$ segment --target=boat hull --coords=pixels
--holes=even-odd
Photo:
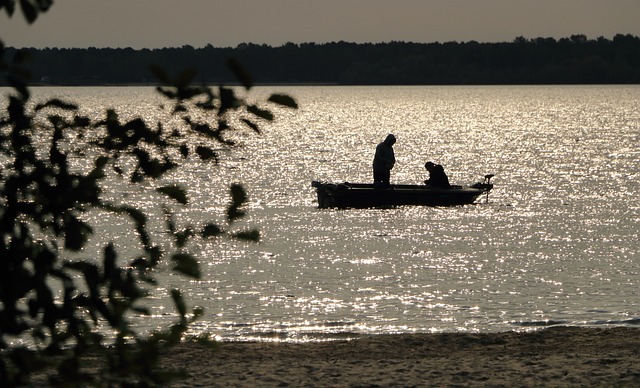
[[[313,181],[312,186],[316,188],[319,208],[360,208],[391,207],[407,205],[420,206],[454,206],[474,203],[479,196],[490,191],[493,186],[492,184],[480,183],[470,187],[454,186],[449,189],[435,188],[425,185],[393,185],[389,188],[376,188],[373,184],[343,183],[338,184]]]

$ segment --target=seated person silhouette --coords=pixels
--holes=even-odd
[[[429,172],[429,179],[425,180],[424,183],[434,187],[447,189],[451,188],[448,178],[446,174],[442,165],[437,165],[429,161],[425,165],[426,170]]]

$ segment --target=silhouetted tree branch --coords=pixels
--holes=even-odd
[[[0,385],[11,386],[26,383],[32,373],[49,365],[50,355],[59,355],[50,382],[62,385],[156,385],[180,374],[173,370],[161,370],[156,367],[160,350],[181,340],[189,324],[203,315],[202,308],[189,309],[179,289],[169,291],[179,319],[169,327],[149,335],[138,334],[130,320],[134,314],[150,314],[144,303],[151,287],[157,283],[155,268],[167,260],[178,274],[195,279],[200,279],[199,263],[189,251],[190,240],[223,236],[256,242],[260,234],[255,230],[236,230],[235,225],[243,216],[247,196],[241,185],[231,185],[226,224],[185,225],[173,209],[188,205],[188,190],[178,184],[168,183],[167,173],[181,169],[184,163],[194,159],[215,163],[218,157],[216,149],[235,145],[229,134],[238,131],[259,132],[259,126],[274,119],[269,106],[297,107],[295,100],[277,93],[258,105],[239,96],[235,89],[222,86],[215,88],[195,84],[197,71],[168,72],[157,66],[151,68],[159,85],[158,90],[172,108],[173,124],[163,122],[149,123],[138,117],[123,122],[116,110],[108,110],[99,118],[82,115],[79,106],[72,102],[54,99],[39,103],[32,101],[27,85],[31,75],[27,65],[31,55],[26,51],[14,51],[10,57],[0,44],[0,70],[13,90],[6,97],[6,109],[0,113]],[[122,232],[136,235],[140,251],[133,257],[122,257],[112,241],[94,253],[87,244],[95,230],[85,216],[89,211],[125,219],[132,229]],[[104,182],[113,179],[127,182],[155,199],[166,218],[163,232],[154,234],[148,227],[149,214],[133,204],[104,199]],[[82,356],[90,351],[98,351],[105,357],[104,367],[97,376],[84,373],[81,363]],[[18,4],[28,21],[32,22],[52,4],[49,0],[23,0]],[[253,87],[252,79],[237,61],[231,61],[228,66],[246,93]],[[16,9],[16,1],[2,0],[0,8],[12,16]],[[109,341],[104,335],[106,328],[115,332],[115,341]],[[162,241],[173,241],[169,249]],[[78,160],[90,167],[80,167]]]

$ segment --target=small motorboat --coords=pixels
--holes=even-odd
[[[490,181],[494,174],[485,175],[484,181],[468,186],[452,186],[448,188],[440,188],[426,185],[394,184],[387,188],[380,188],[370,184],[345,182],[336,184],[313,181],[311,186],[316,188],[319,208],[382,208],[406,205],[423,206],[450,206],[472,204],[483,194],[487,194],[494,187]]]

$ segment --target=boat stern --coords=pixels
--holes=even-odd
[[[318,208],[327,208],[336,207],[336,203],[334,193],[338,188],[338,184],[329,183],[325,183],[317,181],[312,181],[312,186],[316,189],[318,204]]]

